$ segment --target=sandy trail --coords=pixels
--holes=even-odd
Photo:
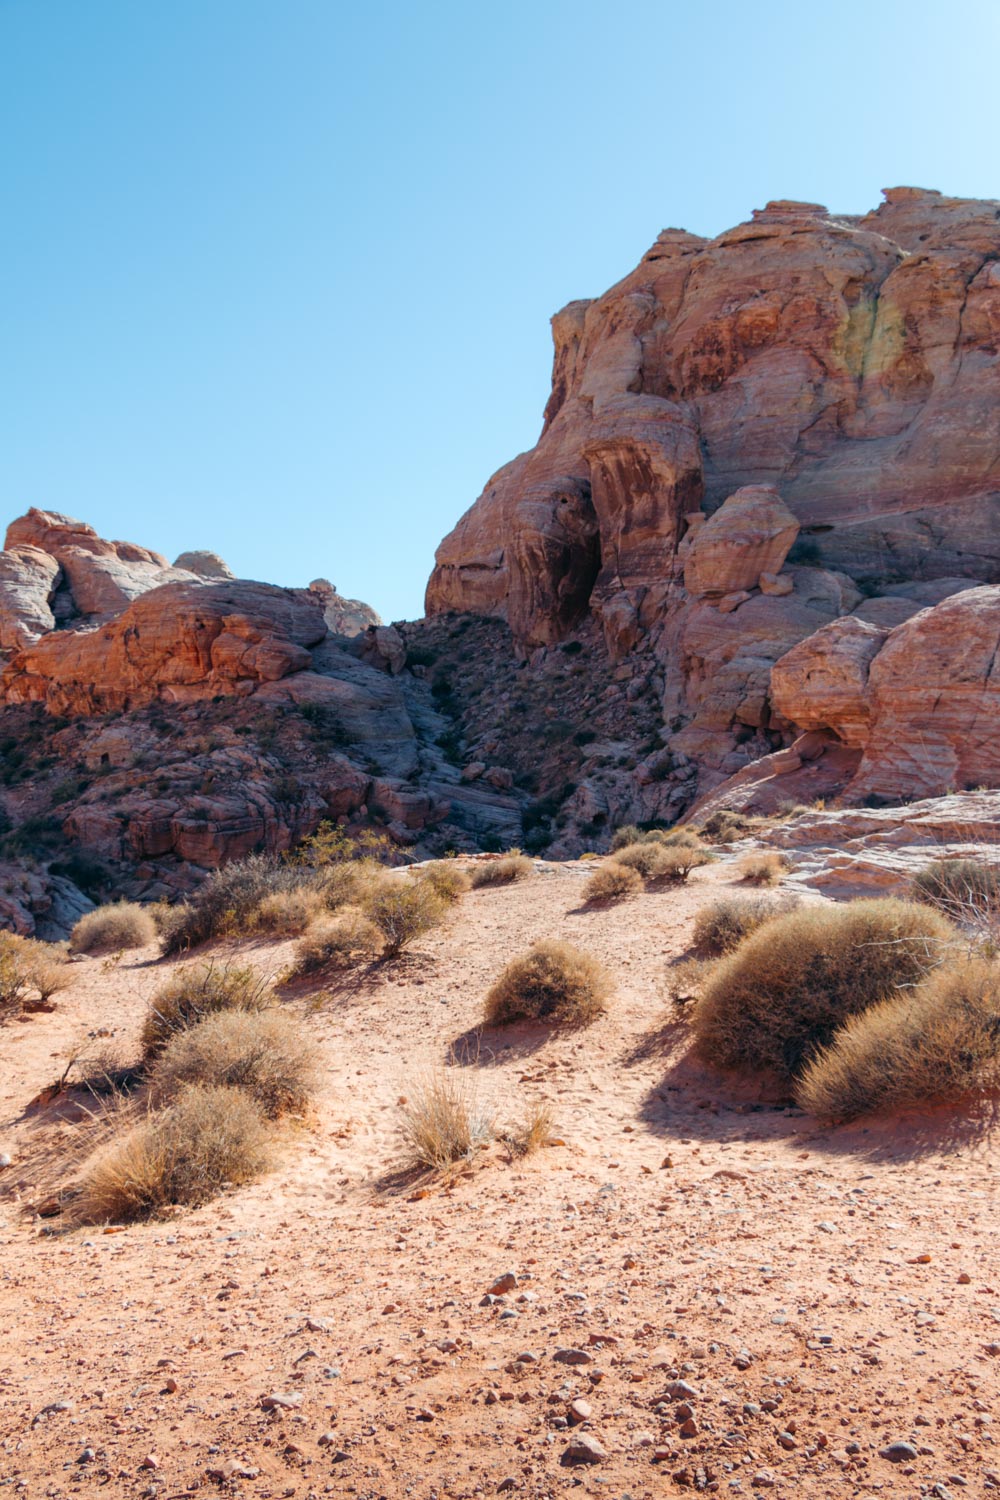
[[[692,1488],[723,1494],[958,1496],[1000,1491],[1000,1455],[991,1430],[1000,1368],[1000,1300],[990,1122],[947,1113],[833,1131],[687,1061],[684,1026],[665,1026],[664,965],[686,947],[695,910],[733,878],[724,865],[603,912],[580,909],[587,864],[551,865],[522,885],[472,892],[414,956],[346,984],[319,1005],[301,995],[288,1002],[325,1062],[315,1128],[291,1133],[269,1179],[196,1211],[118,1232],[59,1232],[29,1211],[62,1176],[82,1134],[62,1106],[25,1110],[74,1055],[110,1045],[132,1054],[144,1006],[168,969],[148,951],[114,964],[88,959],[56,1009],[0,1030],[0,1149],[13,1157],[0,1182],[0,1488],[31,1497],[96,1492],[162,1498],[221,1488],[251,1496],[552,1495],[571,1489],[635,1499]],[[485,990],[507,958],[547,934],[576,941],[612,967],[619,987],[608,1015],[585,1032],[559,1036],[525,1028],[485,1037],[463,1071],[503,1121],[516,1118],[530,1100],[550,1101],[561,1141],[520,1163],[493,1147],[455,1185],[419,1196],[399,1181],[398,1099],[477,1025]],[[287,944],[239,945],[235,952],[274,972],[287,960]],[[602,1462],[570,1466],[563,1453],[581,1432],[603,1445]],[[506,1271],[518,1279],[504,1301],[482,1306],[483,1294]],[[582,1397],[592,1410],[582,1428],[566,1428],[569,1403]],[[913,1456],[881,1457],[890,1443],[911,1444]],[[670,1394],[679,1379],[697,1394]]]

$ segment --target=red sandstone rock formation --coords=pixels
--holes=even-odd
[[[705,786],[790,741],[798,730],[822,723],[865,752],[851,795],[940,791],[952,780],[1000,777],[983,724],[993,691],[970,663],[966,686],[945,683],[943,661],[958,618],[972,614],[975,657],[988,650],[982,603],[944,604],[949,595],[1000,579],[1000,205],[897,187],[878,210],[862,217],[834,215],[818,205],[777,202],[711,242],[677,230],[665,231],[635,270],[598,300],[573,302],[553,319],[553,387],[538,445],[499,471],[441,547],[427,593],[428,613],[457,610],[505,617],[526,646],[556,643],[590,616],[599,621],[616,662],[642,646],[662,663],[670,747],[697,759]],[[920,625],[907,623],[925,603],[936,607]],[[941,685],[940,707],[924,701]]]

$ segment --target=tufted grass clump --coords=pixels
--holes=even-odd
[[[400,1131],[408,1158],[412,1165],[441,1173],[469,1158],[478,1146],[492,1139],[494,1127],[494,1111],[480,1101],[473,1079],[453,1069],[442,1069],[416,1081],[400,1106]]]
[[[305,1035],[275,1011],[224,1010],[206,1016],[195,1025],[175,1032],[158,1057],[150,1073],[151,1094],[156,1101],[173,1098],[192,1086],[238,1088],[251,1097],[264,1115],[272,1120],[286,1114],[303,1114],[314,1090],[316,1077],[315,1048]]]
[[[158,931],[155,919],[149,908],[133,902],[119,901],[97,907],[80,918],[72,929],[69,942],[70,951],[75,954],[87,954],[116,952],[144,947],[156,941]]]
[[[705,1061],[727,1068],[770,1073],[785,1081],[793,1080],[848,1019],[887,998],[910,989],[946,958],[957,931],[942,914],[926,906],[890,899],[874,899],[838,905],[806,905],[766,923],[719,962],[695,1008],[693,1019],[697,1050]]]
[[[615,859],[607,862],[588,879],[583,892],[585,901],[591,903],[604,903],[621,900],[639,893],[643,890],[643,879],[639,872]]]
[[[514,853],[477,864],[472,873],[471,878],[472,888],[477,889],[487,886],[510,884],[529,877],[533,872],[533,861],[526,856]]]
[[[973,958],[943,966],[929,974],[915,991],[886,1000],[848,1021],[834,1036],[831,1044],[811,1060],[795,1087],[798,1105],[823,1119],[838,1121],[925,1104],[954,1103],[996,1087],[1000,1079],[1000,970],[995,963]]]
[[[126,1222],[148,1217],[174,1205],[197,1205],[206,1202],[225,1187],[246,1184],[261,1175],[271,1163],[271,1136],[267,1121],[253,1099],[241,1089],[195,1086],[186,1089],[174,1104],[120,1134],[94,1162],[84,1176],[78,1214],[83,1223]]]
[[[310,886],[303,885],[293,888],[268,892],[248,915],[247,924],[248,929],[273,937],[291,937],[301,935],[326,908],[321,891]]]
[[[699,954],[709,957],[717,957],[733,951],[751,934],[766,922],[785,912],[796,909],[800,903],[797,897],[787,897],[779,900],[765,896],[726,895],[702,907],[696,916],[693,934],[693,945]]]
[[[712,862],[713,856],[702,846],[685,842],[663,847],[662,851],[666,859],[660,870],[658,878],[685,882],[693,870]]]
[[[223,1011],[264,1011],[275,1003],[273,991],[268,981],[251,968],[234,965],[207,964],[198,966],[190,965],[178,970],[154,996],[144,1021],[141,1034],[143,1057],[147,1063],[158,1055],[176,1033],[201,1021],[204,1017]]]
[[[543,940],[508,964],[488,992],[485,1003],[485,1025],[495,1027],[521,1020],[540,1020],[559,1026],[575,1027],[589,1024],[604,1012],[612,987],[610,975],[596,959],[568,943],[557,940]]]
[[[282,863],[270,856],[258,854],[228,864],[209,874],[190,900],[172,909],[162,935],[163,951],[168,956],[177,954],[216,938],[241,935],[255,929],[257,912],[265,901],[281,893],[290,893],[312,885],[315,878],[309,870]]]
[[[659,843],[651,840],[624,846],[614,856],[613,862],[621,868],[633,871],[644,881],[650,881],[660,878],[668,871],[670,864],[669,852]]]
[[[724,808],[710,815],[701,825],[700,831],[703,838],[713,843],[727,844],[745,837],[755,829],[759,821],[732,809]]]

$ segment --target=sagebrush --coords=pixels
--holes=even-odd
[[[889,996],[911,988],[946,958],[957,933],[944,915],[927,906],[890,899],[874,899],[843,904],[807,905],[767,922],[719,962],[695,1008],[693,1018],[698,1052],[706,1061],[725,1067],[772,1073],[782,1080],[792,1080],[846,1020]]]
[[[545,1021],[555,1025],[584,1026],[603,1013],[612,990],[611,976],[594,957],[561,940],[543,940],[508,964],[488,992],[485,1003],[485,1023],[490,1026],[499,1026],[523,1019]]]
[[[270,1165],[272,1146],[268,1123],[252,1099],[240,1089],[191,1087],[168,1109],[153,1113],[114,1140],[86,1170],[77,1212],[83,1223],[125,1222],[153,1215],[171,1205],[196,1205],[206,1202],[225,1187],[242,1185],[257,1178]]]
[[[929,974],[915,991],[883,1001],[851,1020],[835,1034],[830,1046],[810,1061],[796,1087],[796,1099],[802,1108],[826,1120],[843,1120],[925,1104],[958,1102],[1000,1084],[1000,971],[995,963],[973,959],[946,965]]]
[[[156,1059],[150,1075],[152,1098],[162,1101],[193,1085],[239,1088],[249,1095],[267,1118],[276,1118],[289,1113],[303,1113],[314,1091],[316,1079],[315,1045],[286,1016],[273,1011],[225,1010],[206,1016],[195,1025],[176,1032]]]
[[[70,952],[86,954],[129,950],[146,946],[156,941],[158,930],[154,916],[148,908],[137,903],[119,901],[97,907],[80,918],[72,929],[69,940]]]
[[[144,1058],[148,1061],[160,1053],[175,1032],[194,1025],[208,1015],[227,1010],[264,1011],[276,1002],[271,985],[252,968],[233,964],[188,965],[178,970],[153,996],[142,1027],[141,1042]]]

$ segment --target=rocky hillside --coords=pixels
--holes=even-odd
[[[537,447],[502,468],[440,548],[426,598],[429,615],[465,611],[505,622],[535,669],[556,648],[600,630],[612,664],[636,670],[655,694],[669,796],[660,784],[646,815],[720,787],[723,801],[769,781],[768,768],[730,788],[727,780],[778,751],[771,772],[792,777],[802,764],[826,758],[825,788],[852,803],[930,795],[1000,782],[996,666],[1000,627],[1000,205],[897,187],[879,209],[862,217],[835,215],[815,204],[777,202],[711,242],[678,230],[666,230],[632,273],[597,300],[572,302],[552,319],[555,348],[552,389]],[[598,782],[583,778],[587,811],[612,810]]]
[[[300,591],[237,579],[214,553],[184,553],[175,563],[132,543],[107,542],[79,521],[33,510],[12,524],[0,560],[0,780],[0,925],[49,937],[61,936],[93,896],[121,893],[142,899],[170,899],[196,885],[207,869],[253,850],[284,851],[328,818],[386,833],[402,850],[420,842],[429,850],[515,841],[521,829],[517,803],[502,789],[468,787],[438,742],[452,729],[431,696],[430,685],[407,671],[402,639],[365,605],[343,598],[323,579]]]

